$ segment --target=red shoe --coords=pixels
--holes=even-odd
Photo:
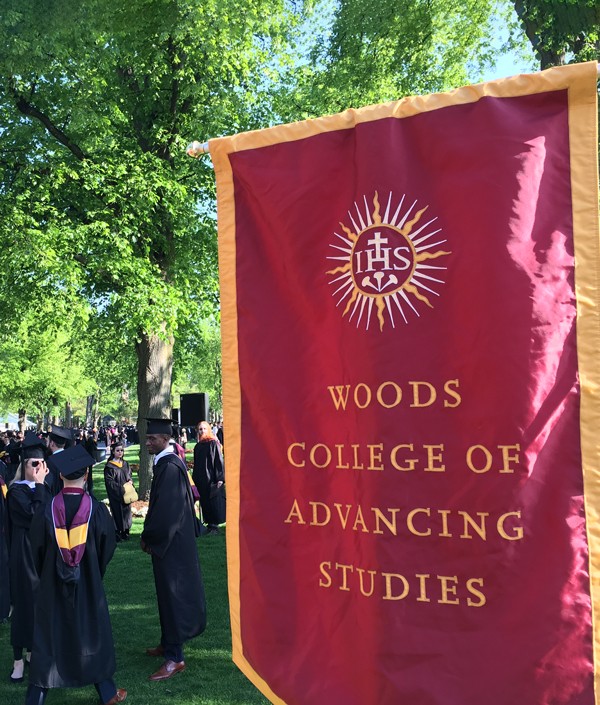
[[[164,654],[164,649],[163,647],[160,643],[158,646],[154,648],[150,648],[146,649],[146,654],[150,656],[156,657],[157,656],[163,656]]]
[[[185,670],[185,662],[182,661],[178,663],[167,659],[163,664],[160,669],[148,677],[150,681],[162,681],[170,678],[176,674]]]
[[[124,689],[117,689],[115,696],[107,703],[104,705],[115,705],[118,703],[122,702],[126,699],[127,695],[127,691]]]

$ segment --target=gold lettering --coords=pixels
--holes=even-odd
[[[292,508],[286,519],[283,523],[292,523],[292,517],[297,517],[297,524],[306,524],[306,523],[302,516],[297,500],[294,500]]]
[[[319,566],[321,574],[323,575],[327,582],[324,583],[322,579],[319,579],[319,586],[327,588],[331,587],[332,583],[331,576],[326,572],[325,568],[331,569],[331,562],[327,561],[323,561]]]
[[[442,454],[444,450],[444,444],[440,444],[438,445],[426,445],[422,446],[427,450],[427,467],[424,468],[424,471],[437,472],[445,472],[445,465],[441,463],[442,459]],[[433,463],[438,460],[441,464],[438,466],[434,466]],[[439,453],[435,454],[436,449],[440,451]]]
[[[360,447],[360,445],[356,444],[354,444],[350,447],[352,447],[354,456],[354,460],[353,469],[356,470],[360,470],[365,468],[362,464],[359,464],[358,455],[358,451]]]
[[[354,401],[356,405],[359,409],[363,409],[367,408],[370,404],[372,399],[372,394],[370,389],[367,385],[363,383],[359,383],[355,388],[354,393]],[[359,389],[363,389],[365,392],[365,399],[363,403],[359,403],[358,395]]]
[[[398,465],[397,460],[397,456],[398,450],[406,448],[411,452],[413,452],[414,448],[413,444],[399,444],[392,449],[390,456],[390,460],[393,467],[400,471],[409,471],[414,470],[417,461],[414,458],[405,460],[409,465],[405,467]]]
[[[332,455],[330,449],[326,445],[319,443],[314,446],[311,450],[309,456],[311,464],[318,468],[324,468],[328,466],[331,462]],[[317,450],[322,448],[325,452],[326,461],[322,464],[317,463],[316,456]]]
[[[380,522],[382,522],[395,537],[397,534],[397,513],[401,510],[398,508],[387,508],[387,510],[391,515],[391,521],[388,520],[380,509],[375,507],[371,509],[374,513],[376,522],[376,529],[372,532],[375,534],[383,534],[383,532],[380,528]]]
[[[426,586],[425,581],[431,576],[428,574],[418,574],[415,576],[419,579],[420,587],[420,595],[417,599],[417,601],[425,602],[429,602],[431,601],[427,596]]]
[[[334,507],[335,507],[338,513],[342,527],[344,530],[346,527],[351,507],[351,504],[346,505],[346,514],[343,516],[341,511],[342,505],[338,503],[334,503]]]
[[[335,447],[337,450],[338,461],[336,467],[339,469],[348,469],[350,465],[346,464],[342,464],[342,452],[344,448],[344,445],[340,444],[336,444]]]
[[[462,399],[459,393],[450,387],[456,387],[457,390],[459,386],[459,379],[449,380],[444,384],[444,390],[448,396],[452,397],[456,401],[453,403],[447,400],[444,400],[444,406],[447,408],[455,408],[461,404]]]
[[[302,468],[300,467],[305,467],[305,460],[299,463],[295,463],[292,457],[292,449],[296,447],[302,448],[300,449],[304,451],[305,449],[305,443],[292,443],[288,448],[287,455],[288,461],[292,466]]]
[[[357,526],[359,523],[362,527],[362,533],[370,533],[366,525],[362,511],[361,507],[358,505],[355,521],[353,527],[353,531],[357,531]]]
[[[375,587],[374,578],[377,572],[372,570],[366,571],[360,568],[357,568],[357,572],[359,573],[360,587],[361,592],[365,597],[369,597],[373,595]],[[370,575],[371,579],[370,592],[365,592],[363,581],[363,573],[367,572]]]
[[[402,391],[400,387],[395,383],[391,381],[388,381],[383,383],[378,387],[377,392],[377,399],[380,405],[386,408],[392,408],[400,404],[402,397]],[[384,402],[383,397],[383,391],[386,386],[391,386],[395,392],[395,400],[389,404]]]
[[[410,381],[409,383],[413,389],[413,403],[411,403],[411,407],[426,407],[430,406],[435,402],[437,394],[434,386],[427,382],[423,381]],[[425,387],[429,392],[429,398],[426,402],[422,403],[419,392],[419,387]]]
[[[448,516],[451,510],[443,509],[437,511],[442,517],[442,533],[438,535],[441,537],[452,537],[452,535],[448,529]]]
[[[466,458],[467,464],[470,470],[478,474],[484,473],[490,470],[492,463],[492,456],[486,447],[479,445],[474,445],[468,449]],[[473,463],[473,455],[476,450],[482,451],[485,458],[485,464],[480,467],[476,467]]]
[[[352,565],[349,565],[336,563],[335,565],[336,569],[342,569],[342,582],[339,589],[345,591],[349,591],[350,589],[347,583],[347,571],[353,572],[354,569]]]
[[[508,512],[502,515],[498,520],[497,524],[497,528],[498,532],[502,538],[512,541],[517,540],[521,540],[524,534],[522,526],[516,526],[514,529],[514,534],[511,536],[507,534],[504,528],[504,523],[508,517],[512,516],[517,517],[520,521],[521,517],[521,511],[514,511],[512,512]]]
[[[368,470],[383,471],[384,468],[382,462],[382,458],[383,444],[368,444],[367,446],[370,454],[369,459],[370,457]],[[380,463],[376,466],[375,464],[376,462]]]
[[[311,525],[318,526],[323,526],[327,525],[330,521],[331,517],[331,512],[328,506],[322,502],[310,501],[309,503],[312,507],[312,518]],[[318,517],[318,507],[322,507],[325,511],[325,519],[319,522]]]
[[[385,594],[383,598],[385,600],[400,600],[405,598],[409,591],[409,584],[405,577],[399,574],[391,573],[381,573],[385,581]],[[403,591],[398,595],[394,595],[392,589],[392,578],[398,578],[403,584]]]
[[[484,594],[472,586],[477,583],[481,587],[483,587],[484,583],[483,579],[475,578],[471,579],[467,580],[466,586],[468,591],[473,595],[479,598],[479,601],[475,601],[470,598],[467,598],[467,605],[473,607],[483,607],[486,603],[486,598]]]
[[[438,576],[437,577],[441,584],[442,594],[441,598],[437,603],[444,604],[459,604],[459,599],[448,599],[448,595],[456,596],[456,583],[458,583],[458,576]],[[455,585],[448,585],[449,582],[453,582]]]
[[[463,534],[459,537],[469,539],[473,538],[468,532],[467,528],[469,524],[484,541],[486,540],[486,533],[485,518],[490,514],[486,512],[477,512],[477,514],[480,518],[480,525],[477,525],[474,519],[465,511],[459,510],[458,513],[463,516]]]
[[[344,411],[346,409],[348,398],[349,393],[350,385],[339,385],[337,386],[328,386],[327,388],[329,391],[333,401],[336,410],[340,410],[340,406]]]
[[[424,532],[419,532],[414,526],[413,521],[413,517],[418,513],[423,513],[430,517],[430,508],[416,508],[409,512],[407,519],[407,526],[410,532],[415,535],[420,536],[427,536],[431,535],[431,529],[429,528]]]
[[[509,463],[514,462],[518,463],[519,461],[520,444],[516,444],[512,445],[503,445],[497,446],[502,450],[503,465],[502,469],[498,472],[503,473],[514,473],[514,468],[510,467]],[[516,455],[511,455],[510,450],[517,451]]]

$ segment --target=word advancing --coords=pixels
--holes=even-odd
[[[490,512],[469,512],[464,510],[436,509],[428,507],[418,507],[410,509],[395,507],[380,508],[372,507],[365,509],[358,505],[335,503],[331,505],[318,501],[308,501],[302,510],[299,500],[295,499],[284,523],[318,527],[337,527],[343,530],[379,535],[387,533],[397,537],[399,526],[413,536],[470,539],[476,538],[487,542],[490,531],[507,541],[517,541],[523,539],[524,532],[521,520],[521,510],[508,511],[493,517]]]

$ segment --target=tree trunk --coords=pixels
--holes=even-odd
[[[43,424],[44,419],[42,415],[38,413],[37,418],[37,433],[41,433],[44,429],[44,425]]]
[[[146,418],[171,418],[171,393],[173,358],[173,338],[163,339],[156,335],[148,335],[143,333],[140,342],[136,343],[136,350],[138,361],[138,381],[137,385],[138,407],[138,419],[137,423],[140,439],[139,493],[141,499],[147,499],[149,495],[152,473],[152,460],[145,446],[146,434]]]
[[[65,402],[65,412],[64,427],[67,428],[71,428],[72,426],[72,410],[70,401]]]
[[[27,421],[26,418],[26,410],[22,408],[21,407],[18,411],[18,425],[19,431],[23,432],[24,434],[25,430]]]
[[[98,389],[94,401],[94,410],[93,414],[94,420],[94,425],[99,428],[101,424],[101,420],[100,416],[99,405],[101,395],[101,391],[102,390]]]
[[[86,401],[86,426],[90,427],[94,425],[93,411],[95,399],[95,395],[88,395]]]
[[[564,65],[566,56],[564,52],[558,52],[548,46],[547,45],[542,33],[543,29],[535,18],[528,10],[527,4],[522,0],[513,0],[514,7],[527,37],[540,62],[540,66],[542,70],[549,68],[553,66]]]

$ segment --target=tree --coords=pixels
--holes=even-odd
[[[37,306],[10,320],[10,325],[2,325],[3,344],[0,349],[0,365],[2,369],[0,380],[0,409],[4,412],[11,407],[18,408],[20,417],[25,418],[26,413],[38,418],[38,423],[52,411],[64,406],[72,399],[83,396],[94,383],[84,373],[78,349],[79,341],[71,335],[72,329],[68,324],[77,314],[54,307],[50,311]]]
[[[570,58],[579,61],[597,60],[600,55],[600,4],[595,0],[514,0],[514,6],[527,36],[538,58],[542,69],[566,63]]]
[[[97,325],[108,322],[123,333],[137,354],[138,418],[169,414],[174,342],[182,321],[192,311],[210,314],[218,304],[216,250],[214,219],[200,217],[202,204],[215,198],[211,165],[191,162],[183,150],[192,135],[216,136],[254,127],[263,116],[251,88],[262,83],[261,71],[277,48],[288,18],[282,0],[247,0],[241,14],[237,0],[130,0],[125,4],[101,0],[69,0],[46,4],[42,13],[34,0],[1,0],[0,25],[0,116],[2,120],[0,211],[3,215],[0,263],[27,299],[86,301],[95,308]],[[151,466],[145,454],[140,469],[142,495],[149,489]]]
[[[310,22],[305,25],[306,34],[299,39],[297,52],[306,59],[290,68],[286,87],[281,91],[277,109],[287,118],[291,114],[297,119],[400,98],[404,96],[448,90],[466,83],[480,75],[485,67],[493,64],[495,59],[493,38],[500,23],[507,23],[512,6],[500,0],[404,0],[401,4],[395,0],[341,0],[336,2],[320,0],[314,13],[331,18],[316,36]]]
[[[208,318],[197,322],[191,334],[182,338],[175,348],[177,361],[174,367],[174,393],[204,392],[208,394],[211,412],[217,417],[221,418],[223,413],[220,326],[218,320]],[[178,350],[179,345],[185,345],[187,350]]]

